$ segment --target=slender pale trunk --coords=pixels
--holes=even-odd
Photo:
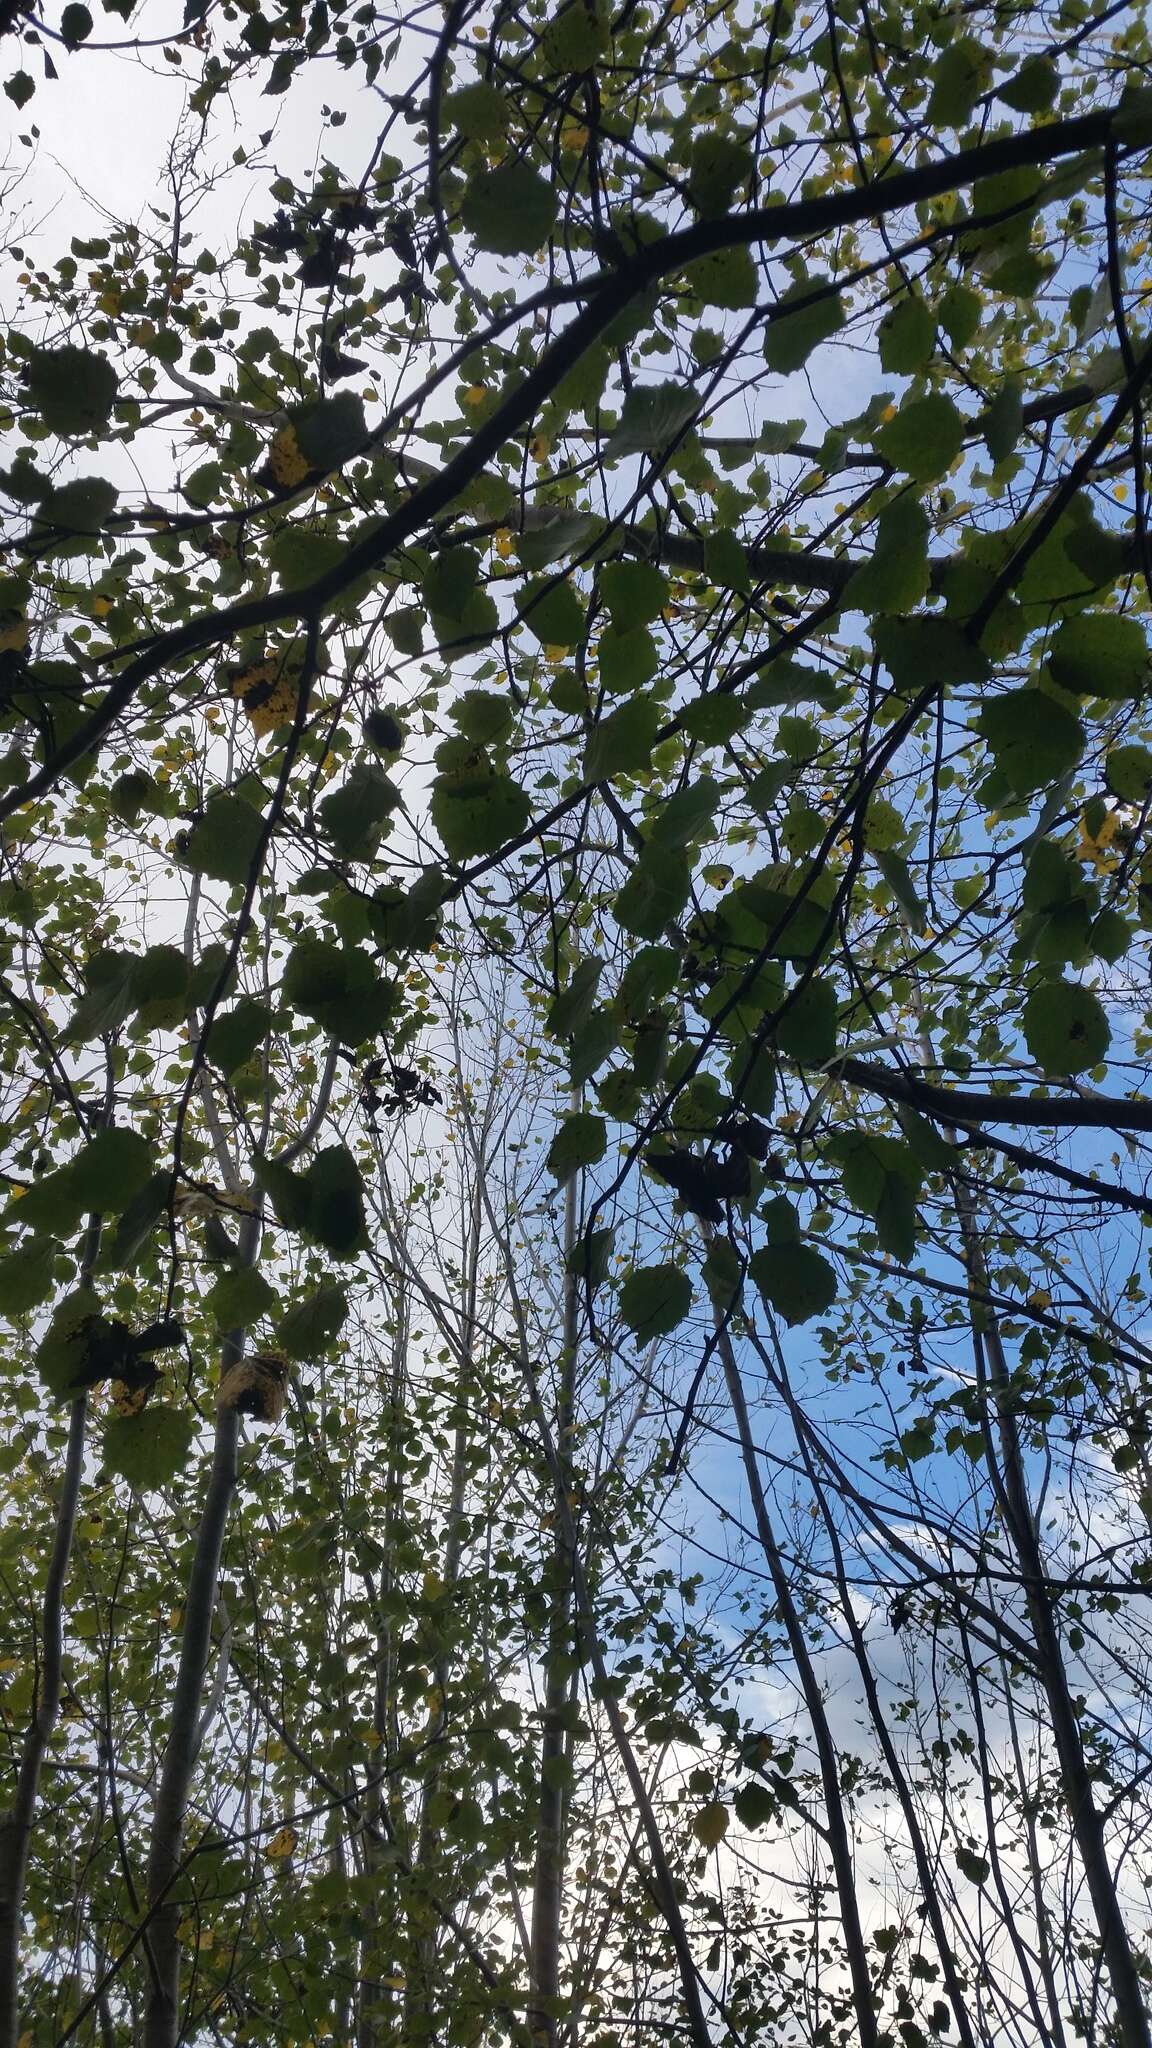
[[[385,1994],[384,1975],[393,1975],[395,1958],[386,1946],[396,1940],[396,1892],[393,1863],[381,1854],[387,1835],[384,1812],[388,1782],[383,1770],[394,1746],[396,1653],[390,1597],[394,1583],[394,1547],[403,1497],[403,1465],[400,1428],[406,1379],[409,1324],[407,1288],[398,1292],[389,1391],[391,1430],[385,1509],[384,1550],[378,1581],[379,1603],[373,1721],[376,1742],[363,1805],[362,1851],[365,1869],[376,1881],[365,1907],[366,1930],[361,1946],[356,2048],[381,2048],[394,2032],[400,2016],[394,1991]]]
[[[1047,1581],[1047,1572],[1030,1495],[1007,1362],[997,1318],[988,1301],[988,1279],[971,1197],[958,1176],[954,1184],[970,1281],[972,1286],[971,1329],[978,1387],[988,1396],[989,1418],[984,1437],[1004,1522],[1020,1570],[1025,1604],[1034,1642],[1037,1673],[1046,1701],[1070,1823],[1087,1884],[1116,2011],[1117,2039],[1123,2048],[1152,2048],[1152,2033],[1144,1991],[1108,1855],[1104,1823],[1096,1800]]]
[[[210,1651],[223,1542],[236,1484],[240,1416],[230,1408],[218,1412],[209,1484],[197,1536],[186,1601],[184,1627],[171,1722],[154,1813],[147,1868],[148,1939],[153,1968],[145,2025],[144,2048],[175,2048],[180,2035],[180,1923],[184,1909],[173,1893],[181,1871],[187,1810],[198,1751],[197,1731]],[[224,1368],[239,1354],[239,1346],[225,1344]]]
[[[405,1986],[403,2040],[430,2039],[436,1996],[436,1924],[429,1902],[420,1896],[423,1879],[430,1893],[434,1888],[434,1867],[440,1840],[435,1803],[442,1776],[441,1750],[447,1723],[447,1692],[450,1676],[450,1658],[442,1653],[433,1665],[435,1703],[427,1731],[428,1764],[422,1787],[420,1828],[413,1866],[414,1890],[410,1903],[409,1967]],[[445,1593],[450,1594],[458,1587],[466,1521],[465,1510],[472,1425],[470,1407],[475,1389],[474,1339],[483,1205],[479,1182],[485,1164],[481,1153],[472,1193],[463,1272],[462,1331],[455,1398],[457,1419],[454,1433],[443,1581]]]
[[[874,1990],[857,1900],[857,1883],[846,1811],[840,1781],[839,1761],[828,1720],[821,1688],[771,1522],[735,1352],[724,1321],[717,1318],[717,1344],[736,1427],[758,1538],[770,1573],[779,1610],[795,1664],[816,1747],[824,1798],[828,1843],[831,1854],[854,2004],[857,2034],[862,2048],[879,2048]]]
[[[565,1856],[569,1678],[573,1605],[573,1564],[571,1539],[572,1464],[578,1325],[578,1279],[571,1269],[576,1240],[578,1180],[567,1183],[564,1216],[563,1322],[555,1433],[556,1456],[552,1474],[554,1532],[550,1569],[551,1578],[536,1827],[536,1849],[530,1937],[530,2001],[528,2020],[534,2038],[552,2047],[557,2037],[556,2005],[561,1989],[560,1954]]]
[[[31,1714],[22,1748],[12,1809],[0,1819],[0,2048],[16,2048],[19,2032],[20,1945],[24,1897],[42,1763],[58,1718],[62,1691],[63,1639],[63,1596],[71,1557],[85,1452],[88,1405],[86,1393],[71,1404],[67,1450],[52,1549],[40,1619],[40,1666]]]

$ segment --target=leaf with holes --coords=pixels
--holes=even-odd
[[[1112,1039],[1107,1017],[1097,997],[1082,985],[1062,980],[1042,983],[1029,997],[1022,1012],[1021,1025],[1030,1054],[1045,1073],[1059,1077],[1075,1075],[1104,1061]]]

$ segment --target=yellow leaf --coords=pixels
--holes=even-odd
[[[470,406],[477,406],[483,403],[488,394],[486,387],[480,384],[473,384],[465,389],[463,393],[463,402]]]
[[[727,1833],[730,1819],[728,1809],[721,1801],[711,1803],[694,1816],[691,1825],[692,1833],[703,1846],[710,1848],[717,1846]]]
[[[269,449],[269,466],[276,482],[285,487],[293,487],[304,482],[311,473],[311,465],[300,449],[294,426],[289,423],[279,429],[274,436]]]
[[[117,1414],[123,1416],[132,1416],[138,1414],[145,1406],[152,1390],[150,1385],[133,1388],[119,1380],[113,1380],[109,1389],[112,1405]]]
[[[93,600],[93,613],[96,618],[106,618],[113,608],[113,602],[108,596],[98,595]]]
[[[297,1833],[292,1827],[286,1825],[278,1830],[263,1852],[269,1860],[279,1861],[290,1857],[295,1849],[297,1841]]]
[[[297,697],[296,679],[288,674],[276,660],[267,659],[233,675],[231,684],[232,695],[239,701],[257,736],[263,736],[290,722],[296,707]]]

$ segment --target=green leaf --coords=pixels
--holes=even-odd
[[[874,643],[897,688],[909,695],[916,695],[927,685],[948,689],[966,684],[986,682],[992,672],[988,656],[966,634],[946,618],[921,616],[910,618],[886,618],[878,622],[873,634]]]
[[[190,475],[184,479],[182,486],[183,495],[196,509],[207,509],[221,495],[224,471],[220,463],[210,462],[201,465]]]
[[[275,1305],[278,1298],[274,1289],[258,1269],[244,1266],[222,1272],[204,1298],[203,1307],[213,1320],[218,1330],[225,1331],[245,1327],[265,1316]]]
[[[625,397],[619,424],[605,444],[604,455],[609,460],[631,454],[661,452],[684,431],[699,409],[699,400],[692,388],[673,382],[654,385],[633,385]]]
[[[252,998],[244,998],[230,1011],[218,1012],[212,1021],[206,1045],[207,1057],[226,1077],[247,1064],[267,1036],[273,1019],[273,1012],[268,1005]]]
[[[619,1042],[619,1027],[614,1011],[608,1007],[601,1007],[593,1012],[583,1029],[571,1042],[569,1054],[569,1075],[571,1086],[577,1090],[593,1076],[603,1063],[615,1050]]]
[[[467,141],[499,144],[507,135],[511,112],[508,98],[489,82],[481,80],[452,92],[445,98],[444,109],[447,125],[455,127]]]
[[[396,650],[405,656],[416,657],[423,653],[424,639],[423,629],[424,623],[423,614],[419,607],[411,606],[391,611],[383,621],[384,629]]]
[[[765,1300],[791,1327],[806,1322],[830,1308],[836,1296],[837,1286],[835,1271],[824,1257],[804,1242],[769,1243],[753,1254],[749,1262],[750,1275]]]
[[[89,1284],[83,1284],[59,1300],[36,1351],[35,1360],[39,1376],[50,1393],[59,1400],[84,1387],[96,1385],[111,1376],[124,1359],[128,1335],[127,1326],[115,1324],[101,1314],[99,1298]]]
[[[27,360],[25,371],[28,401],[50,431],[68,439],[101,433],[108,424],[120,385],[115,369],[103,354],[70,344],[51,349],[34,349]]]
[[[388,819],[401,800],[400,791],[378,764],[361,762],[353,765],[342,788],[326,796],[317,807],[317,814],[323,831],[343,858],[357,861],[368,860],[376,850]]]
[[[161,1171],[154,1174],[125,1207],[114,1232],[102,1240],[98,1267],[100,1271],[134,1271],[159,1221],[167,1212],[173,1177],[169,1171]]]
[[[989,1860],[964,1847],[958,1847],[956,1851],[956,1863],[963,1876],[975,1884],[983,1884],[989,1877],[991,1868]]]
[[[1065,620],[1058,629],[1048,649],[1048,662],[1053,678],[1063,688],[1075,694],[1124,700],[1143,696],[1149,681],[1149,649],[1145,631],[1135,618],[1112,613],[1085,613]]]
[[[1043,982],[1029,997],[1022,1012],[1021,1025],[1030,1054],[1046,1074],[1061,1077],[1073,1076],[1105,1059],[1111,1042],[1111,1032],[1105,1012],[1095,994],[1080,985],[1064,981]]]
[[[1122,744],[1108,752],[1105,763],[1105,777],[1109,791],[1119,800],[1143,805],[1152,789],[1152,751],[1140,744]]]
[[[983,43],[970,36],[952,38],[930,68],[932,88],[927,111],[929,121],[947,127],[960,127],[968,120],[981,93],[986,89],[991,73],[991,53]]]
[[[1071,712],[1042,691],[1026,686],[984,703],[979,714],[977,727],[992,749],[998,768],[1013,791],[1023,796],[1052,782],[1078,763],[1085,741],[1084,728]]]
[[[843,593],[846,610],[859,610],[868,616],[901,613],[912,609],[927,595],[929,584],[928,538],[930,525],[924,508],[915,497],[905,494],[884,507],[880,513],[872,556],[855,571]]]
[[[766,1240],[769,1246],[785,1246],[801,1243],[801,1230],[799,1216],[794,1204],[784,1195],[769,1198],[760,1211],[765,1228]]]
[[[461,545],[445,548],[433,557],[424,573],[421,584],[421,592],[430,612],[446,619],[460,621],[477,587],[481,567],[479,553],[472,547]]]
[[[598,1163],[607,1150],[607,1128],[603,1118],[591,1112],[577,1111],[565,1117],[558,1126],[547,1155],[548,1171],[563,1184],[581,1169]]]
[[[114,949],[106,949],[93,957],[84,967],[85,989],[65,1028],[65,1042],[72,1044],[85,1042],[118,1029],[131,1014],[134,1007],[133,982],[138,960],[133,955]]]
[[[178,849],[186,864],[199,873],[238,886],[247,882],[256,858],[263,830],[263,822],[259,814],[245,799],[230,793],[220,793],[209,799],[200,816],[177,842]]]
[[[526,569],[542,569],[570,555],[583,551],[602,529],[604,523],[592,514],[568,511],[562,506],[533,506],[536,522],[518,536],[518,548],[520,561]]]
[[[739,139],[708,129],[696,133],[693,137],[689,159],[688,190],[692,204],[701,215],[710,218],[727,212],[736,193],[749,179],[753,165],[751,137],[743,137]]]
[[[652,755],[661,722],[661,709],[650,697],[636,696],[627,700],[598,724],[589,735],[583,766],[584,780],[591,783],[651,767]]]
[[[812,721],[792,714],[782,714],[777,721],[777,744],[789,760],[802,764],[813,760],[821,750],[822,741],[820,731]]]
[[[1014,110],[1024,113],[1041,113],[1051,107],[1059,88],[1060,76],[1058,68],[1051,58],[1038,54],[1027,58],[1012,78],[998,88],[997,97]]]
[[[93,18],[87,7],[81,4],[79,0],[70,0],[62,12],[60,22],[61,33],[66,45],[70,48],[78,47],[91,35],[93,27]]]
[[[746,246],[738,245],[711,252],[693,261],[685,271],[685,280],[690,292],[705,306],[729,310],[741,310],[756,306],[759,287],[759,276],[754,258]]]
[[[747,592],[752,586],[747,552],[734,530],[720,527],[706,536],[704,555],[705,575],[718,586],[740,592]]]
[[[775,1042],[780,1052],[804,1065],[822,1066],[834,1057],[836,1048],[839,1001],[835,984],[828,979],[814,978],[803,984],[790,1002],[775,1029]]]
[[[434,781],[429,807],[431,820],[450,859],[459,862],[493,853],[524,831],[532,812],[528,794],[508,775],[494,771],[480,749],[471,757],[474,765],[442,773]]]
[[[4,84],[4,93],[18,109],[22,109],[36,92],[35,81],[27,72],[21,69],[16,72]]]
[[[619,1008],[625,1017],[635,1020],[641,1019],[674,988],[680,974],[680,955],[673,947],[665,945],[645,945],[637,951],[627,965],[621,978],[617,1000]]]
[[[880,1246],[907,1264],[915,1250],[917,1208],[922,1182],[921,1167],[911,1147],[903,1141],[862,1131],[839,1134],[828,1144],[828,1155],[840,1162],[846,1199],[874,1220]]]
[[[957,283],[950,286],[939,302],[937,311],[940,324],[956,348],[965,348],[979,330],[983,313],[983,302],[979,293],[966,284]]]
[[[550,1007],[547,1018],[547,1027],[553,1038],[564,1039],[582,1031],[592,1014],[604,963],[600,958],[585,958],[577,963],[567,987],[558,993]]]
[[[299,1230],[339,1258],[356,1257],[364,1238],[364,1208],[362,1180],[354,1159],[346,1147],[336,1145],[319,1152],[304,1174],[297,1174],[277,1161],[263,1161],[257,1175],[266,1187],[285,1227]]]
[[[741,1786],[733,1800],[733,1808],[740,1825],[750,1831],[754,1831],[777,1820],[780,1815],[780,1803],[774,1793],[761,1780],[753,1779]]]
[[[872,854],[911,930],[922,936],[927,928],[927,910],[914,885],[908,864],[903,855],[894,850],[877,849]]]
[[[50,1298],[54,1287],[54,1263],[60,1248],[52,1238],[34,1238],[0,1259],[0,1314],[7,1318],[22,1318]]]
[[[276,1327],[273,1340],[277,1350],[298,1361],[314,1360],[327,1351],[342,1328],[349,1312],[348,1296],[344,1287],[334,1284],[326,1284],[291,1308]]]
[[[726,1237],[716,1235],[710,1240],[702,1269],[702,1277],[714,1308],[721,1314],[726,1314],[738,1299],[742,1281],[742,1262],[738,1251]]]
[[[541,52],[548,70],[566,75],[586,73],[593,68],[608,46],[608,29],[600,14],[587,7],[582,0],[568,0],[550,20],[541,39]]]
[[[545,247],[557,217],[557,199],[553,186],[528,164],[507,162],[493,169],[477,170],[469,180],[462,197],[460,215],[463,228],[473,236],[480,248],[500,255],[531,254]]]
[[[795,283],[782,297],[769,319],[764,342],[764,356],[769,369],[780,374],[789,374],[801,369],[817,346],[841,329],[844,317],[839,289],[824,278],[816,276]]]
[[[1093,921],[1090,930],[1088,944],[1093,957],[1112,964],[1120,960],[1128,950],[1134,936],[1134,929],[1117,910],[1106,907]]]
[[[79,478],[53,489],[40,501],[39,518],[44,525],[58,530],[60,538],[97,535],[115,508],[119,494],[115,486],[101,478]]]
[[[381,974],[371,955],[357,948],[343,946],[310,935],[293,948],[285,964],[281,989],[284,1000],[304,1015],[314,1019],[329,1034],[347,1045],[357,1045],[380,1035],[394,1015],[400,995],[396,981]]]
[[[314,471],[324,473],[337,470],[364,448],[369,436],[362,398],[349,390],[291,409],[288,417],[294,429],[299,450]]]
[[[500,743],[509,736],[515,723],[516,707],[513,700],[499,693],[476,689],[467,689],[452,704],[453,721],[466,738],[480,746]]]
[[[619,1306],[622,1319],[641,1344],[647,1344],[670,1333],[686,1318],[692,1306],[692,1287],[688,1275],[679,1267],[669,1262],[635,1270],[627,1276],[620,1289]]]
[[[684,908],[691,886],[691,863],[684,854],[654,844],[644,849],[627,881],[615,899],[613,910],[616,920],[625,930],[642,939],[657,940]]]
[[[191,969],[183,951],[172,944],[149,947],[137,962],[131,978],[131,992],[140,1025],[147,1030],[173,1030],[182,1022],[189,1008],[191,987]]]
[[[986,447],[992,460],[997,463],[1005,460],[1014,450],[1022,432],[1024,422],[1022,388],[1018,378],[1009,378],[1003,385],[982,417],[980,422]]]
[[[656,675],[659,667],[659,654],[656,642],[645,624],[623,629],[611,624],[601,635],[597,650],[597,660],[601,682],[608,694],[621,695],[642,687]]]
[[[872,443],[882,458],[909,475],[916,482],[927,485],[945,475],[962,449],[967,424],[952,401],[942,393],[934,392],[923,396],[907,398],[894,417],[875,432]]]
[[[771,1116],[775,1105],[777,1077],[775,1061],[767,1048],[761,1046],[751,1051],[747,1045],[736,1046],[728,1062],[727,1077],[733,1096],[745,1109],[762,1116]]]
[[[670,587],[667,578],[659,568],[647,562],[614,561],[606,564],[600,569],[599,584],[600,596],[607,607],[612,624],[623,633],[634,627],[646,625],[658,619],[670,600]]]
[[[616,1232],[609,1226],[583,1233],[565,1260],[565,1269],[585,1284],[596,1288],[608,1278]]]
[[[705,775],[684,784],[676,791],[648,827],[652,843],[671,850],[680,851],[713,827],[722,798],[719,784],[711,776]]]
[[[77,1153],[67,1169],[73,1195],[85,1213],[120,1214],[151,1178],[154,1167],[152,1148],[141,1135],[129,1129],[114,1127],[101,1132]]]
[[[192,1416],[171,1407],[152,1402],[137,1414],[112,1417],[105,1426],[102,1441],[102,1459],[107,1471],[124,1479],[136,1492],[147,1492],[168,1486],[186,1462],[196,1428]]]
[[[917,296],[908,296],[901,299],[883,319],[878,332],[878,344],[881,367],[885,373],[892,375],[917,375],[926,368],[934,350],[936,337],[936,322],[926,303]]]
[[[585,637],[586,621],[584,609],[571,585],[565,581],[543,576],[530,581],[517,599],[517,612],[541,644],[549,647],[570,648],[579,645]]]
[[[285,525],[272,536],[268,550],[271,565],[281,588],[286,591],[302,590],[339,566],[346,556],[346,542],[335,534],[316,531],[300,525]]]

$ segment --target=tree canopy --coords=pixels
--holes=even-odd
[[[1152,369],[1152,50],[1139,1],[831,0],[802,14],[782,0],[460,0],[399,13],[327,0],[103,0],[100,8],[0,6],[0,71],[8,107],[0,492],[0,1311],[2,1338],[0,2048],[76,2043],[628,2048],[648,2042],[1150,2048],[1149,1716],[1152,751],[1146,424]],[[135,166],[130,209],[88,183],[85,119]],[[161,161],[146,160],[154,108],[174,110]]]

